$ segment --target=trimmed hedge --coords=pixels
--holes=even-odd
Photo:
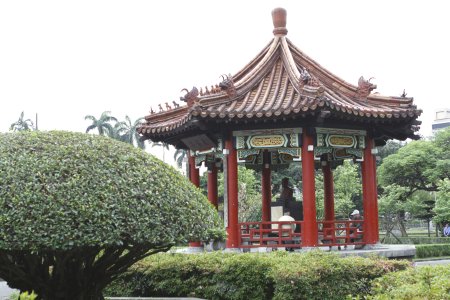
[[[390,261],[378,258],[372,258],[350,257],[342,258],[334,254],[317,251],[312,251],[307,253],[296,253],[276,252],[268,254],[249,253],[245,254],[220,253],[210,253],[190,255],[182,254],[160,254],[149,257],[137,263],[127,272],[110,285],[104,293],[109,296],[174,297],[184,297],[188,296],[209,299],[341,299],[349,295],[366,295],[370,290],[371,281],[389,272],[407,269],[410,264],[405,261]]]
[[[435,257],[446,256],[450,256],[450,244],[432,244],[428,245],[416,245],[416,257],[418,258]]]
[[[402,244],[413,244],[417,245],[422,244],[443,244],[447,243],[450,244],[450,238],[446,237],[418,237],[411,236],[407,237],[398,237]],[[400,244],[398,240],[393,237],[389,237],[385,239],[383,243],[386,244]]]
[[[423,299],[434,300],[432,299],[441,300],[450,299],[450,265],[445,266],[428,266],[416,268],[410,268],[404,271],[387,274],[373,281],[373,295],[366,298],[368,299],[384,300],[397,299],[414,300]]]

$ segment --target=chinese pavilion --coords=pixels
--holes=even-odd
[[[399,97],[383,96],[372,92],[377,86],[360,76],[357,86],[353,85],[335,76],[297,48],[286,36],[286,10],[277,7],[272,13],[274,28],[272,41],[251,61],[240,71],[233,75],[223,75],[220,83],[209,88],[185,90],[185,95],[181,98],[187,105],[163,108],[146,116],[146,122],[138,130],[144,139],[171,144],[178,149],[189,149],[189,178],[194,185],[199,186],[199,167],[203,162],[208,169],[208,200],[217,207],[217,171],[224,171],[224,222],[228,233],[226,248],[275,247],[316,247],[321,245],[334,246],[353,244],[365,246],[378,243],[378,213],[375,154],[377,146],[384,145],[388,139],[416,139],[420,123],[417,119],[421,112],[405,94]],[[345,158],[361,164],[363,208],[363,219],[359,221],[336,220],[334,211],[333,170]],[[273,216],[274,212],[271,191],[271,172],[291,164],[302,164],[302,201],[293,206],[302,211],[294,221],[280,221]],[[261,170],[262,200],[262,222],[238,223],[238,162],[248,167]],[[324,177],[324,220],[316,220],[315,172],[318,167],[322,169]],[[363,223],[362,231],[353,231],[351,221]]]

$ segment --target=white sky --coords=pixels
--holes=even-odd
[[[448,91],[450,63],[450,32],[449,2],[444,0],[414,1],[334,1],[216,1],[94,1],[0,1],[0,131],[7,131],[23,110],[29,119],[39,114],[39,130],[59,129],[84,132],[89,123],[83,116],[90,114],[99,117],[102,112],[108,110],[120,120],[127,114],[133,119],[149,114],[150,106],[179,99],[181,89],[216,84],[224,73],[236,73],[258,54],[273,36],[271,10],[279,6],[287,9],[288,38],[304,52],[337,76],[356,85],[359,77],[375,77],[376,91],[384,95],[399,96],[405,88],[408,95],[414,97],[416,105],[423,110],[421,135],[430,136],[434,110],[450,106]]]

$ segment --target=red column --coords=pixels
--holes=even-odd
[[[214,164],[209,171],[208,169],[208,179],[207,183],[208,193],[208,199],[210,203],[214,205],[217,210],[218,206],[218,199],[217,176],[217,168]]]
[[[199,171],[200,170],[195,167],[195,157],[190,155],[189,156],[189,162],[188,160],[189,166],[189,178],[192,183],[193,184],[197,187],[199,187],[200,183]],[[195,241],[197,242],[190,242],[189,245],[191,247],[201,247],[201,242]]]
[[[302,134],[303,141],[302,150],[302,172],[303,194],[303,213],[304,219],[301,231],[302,237],[302,246],[311,247],[317,246],[318,236],[318,232],[316,216],[315,195],[315,179],[314,156],[314,151],[308,151],[308,145],[313,146],[313,138],[304,130]]]
[[[366,147],[364,150],[364,160],[362,163],[362,181],[363,193],[364,225],[363,229],[364,233],[363,239],[366,244],[375,244],[379,241],[378,222],[378,210],[377,195],[376,172],[376,165],[375,158],[371,151],[374,147],[374,141],[370,138],[366,138]]]
[[[325,162],[328,163],[322,167],[323,176],[324,180],[324,217],[326,221],[331,221],[335,219],[334,210],[334,187],[333,176],[330,164],[329,162]]]
[[[271,172],[269,162],[269,153],[266,149],[263,154],[263,165],[261,181],[262,193],[262,222],[268,221],[267,222],[271,220]]]
[[[239,248],[238,207],[238,179],[237,156],[237,151],[233,146],[232,137],[231,135],[225,142],[225,148],[229,151],[227,162],[228,198],[228,224],[227,231],[228,237],[226,243],[226,248]]]
[[[195,157],[189,155],[189,178],[192,183],[197,187],[201,186],[200,185],[199,169],[195,167]]]

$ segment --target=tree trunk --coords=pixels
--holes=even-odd
[[[102,248],[97,247],[76,249],[63,251],[44,251],[40,252],[18,251],[0,251],[0,276],[7,281],[10,287],[23,291],[35,292],[39,300],[104,300],[102,291],[118,274],[122,273],[132,264],[146,256],[170,249],[171,245],[157,246],[152,249],[148,246],[138,247],[140,246],[128,247],[124,245],[120,247]]]
[[[402,219],[401,215],[397,215],[397,220],[398,224],[401,234],[402,237],[408,237],[408,234],[407,234],[403,218]]]

